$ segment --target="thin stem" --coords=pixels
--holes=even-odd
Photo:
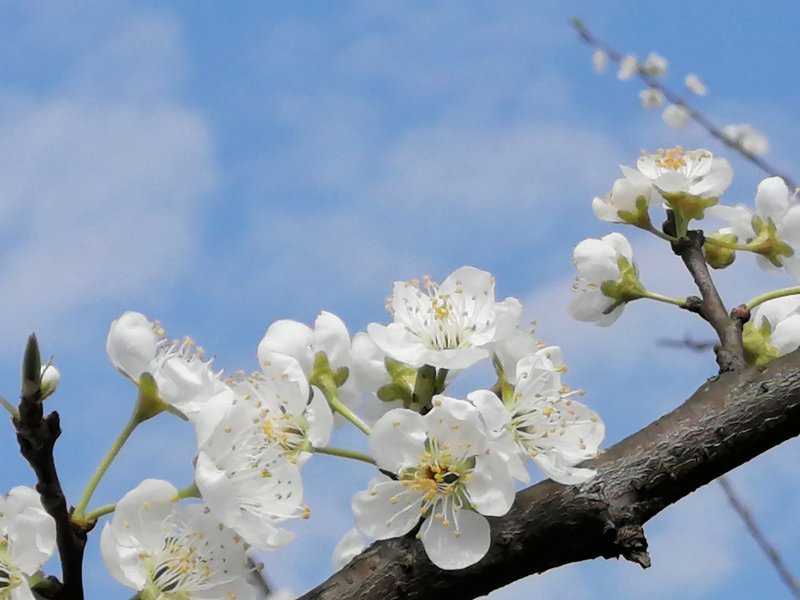
[[[312,452],[356,460],[374,465],[376,464],[375,459],[365,453],[334,447],[313,447]]]
[[[17,409],[9,402],[4,398],[0,395],[0,403],[10,415],[12,418],[16,419],[20,418]]]
[[[790,189],[797,189],[797,184],[793,179],[779,171],[760,157],[749,152],[737,141],[727,137],[722,130],[695,108],[688,103],[684,98],[663,85],[658,79],[648,74],[640,68],[636,74],[651,88],[661,91],[666,99],[672,103],[685,109],[690,118],[725,145],[735,151],[766,174],[782,178]],[[601,50],[615,63],[619,63],[623,58],[622,54],[598,38],[578,19],[572,19],[571,23],[578,32],[582,40],[589,45]]]
[[[653,234],[663,240],[673,243],[678,241],[678,238],[667,234],[653,226],[651,222],[646,226],[640,226],[640,228]]]
[[[652,292],[647,291],[642,297],[661,302],[681,307],[683,307],[687,302],[683,299],[675,298],[666,296]]]
[[[718,246],[720,247],[737,251],[742,251],[757,252],[756,246],[751,243],[745,244],[744,245],[735,243],[726,242],[723,240],[707,237],[706,237],[704,241],[706,244]]]
[[[329,372],[313,373],[309,381],[322,391],[331,408],[336,412],[340,414],[367,435],[370,435],[371,431],[370,427],[366,424],[354,413],[349,408],[343,404],[339,398],[338,387]]]
[[[792,295],[800,294],[800,285],[792,287],[776,290],[758,296],[745,303],[745,307],[749,310],[751,310],[757,306],[771,300]]]
[[[722,488],[731,506],[743,522],[748,532],[771,563],[794,598],[800,599],[800,586],[776,549],[759,528],[748,508],[740,501],[726,477],[721,477],[717,480]]]
[[[123,446],[140,422],[135,413],[125,426],[95,471],[88,483],[73,513],[74,518],[79,519],[83,519],[85,510],[95,490],[109,467],[120,451]]]
[[[177,495],[179,499],[195,498],[199,498],[201,496],[198,488],[195,483],[193,483],[186,487],[179,490]]]

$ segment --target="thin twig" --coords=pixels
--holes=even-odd
[[[797,189],[797,183],[789,176],[777,169],[762,158],[746,150],[741,144],[725,135],[723,131],[708,118],[678,94],[665,86],[656,78],[639,68],[636,73],[650,88],[656,89],[663,93],[664,97],[672,103],[685,109],[689,117],[703,128],[711,135],[736,152],[768,175],[781,177],[791,189]],[[572,19],[571,23],[579,33],[581,39],[589,45],[603,51],[614,63],[620,63],[624,57],[621,53],[597,37],[578,19]]]
[[[63,585],[59,587],[56,580],[51,580],[49,588],[53,595],[47,597],[59,600],[83,600],[82,563],[88,531],[74,527],[70,519],[66,500],[56,470],[53,453],[55,443],[61,433],[59,415],[55,411],[45,416],[41,397],[40,378],[41,361],[36,337],[32,334],[28,339],[24,359],[21,398],[18,411],[19,417],[13,420],[21,453],[36,473],[37,481],[36,488],[40,495],[43,507],[54,520],[56,527],[56,539],[62,566]]]
[[[779,553],[759,528],[749,510],[738,497],[726,477],[721,477],[717,480],[722,488],[731,506],[744,523],[749,533],[769,560],[786,586],[790,591],[794,598],[800,600],[800,586],[785,564]]]

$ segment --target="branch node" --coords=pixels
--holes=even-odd
[[[651,567],[651,560],[647,551],[648,545],[643,529],[640,525],[632,523],[628,523],[617,528],[616,533],[616,544],[620,548],[622,557],[627,560],[638,564],[644,569]]]

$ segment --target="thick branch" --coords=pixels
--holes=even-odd
[[[53,453],[55,443],[61,433],[59,416],[56,411],[44,416],[40,385],[40,364],[38,347],[35,336],[31,335],[25,353],[21,399],[19,407],[19,417],[13,420],[21,453],[33,469],[37,478],[36,488],[40,495],[44,509],[55,520],[57,535],[57,544],[62,565],[63,585],[59,586],[52,580],[47,587],[48,597],[66,600],[79,600],[83,599],[82,568],[83,554],[88,532],[75,528],[70,519],[66,500],[56,470]]]
[[[729,315],[712,279],[702,251],[703,235],[701,231],[689,231],[686,238],[672,244],[674,252],[680,256],[693,278],[702,296],[702,303],[698,304],[696,310],[714,329],[720,340],[720,345],[715,349],[717,361],[721,372],[734,371],[745,366],[744,348],[742,341],[743,320]]]
[[[540,573],[565,564],[600,557],[625,557],[647,567],[649,563],[642,525],[666,507],[763,452],[800,433],[800,350],[772,362],[763,372],[754,368],[725,373],[701,386],[687,401],[670,413],[612,447],[587,465],[598,470],[596,478],[580,486],[563,486],[548,480],[519,492],[511,511],[504,517],[492,519],[492,545],[486,557],[473,567],[458,571],[440,571],[426,557],[420,543],[410,536],[376,543],[331,578],[303,596],[301,600],[419,600],[445,597],[452,600],[475,598],[531,574]]]

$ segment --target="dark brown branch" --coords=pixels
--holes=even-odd
[[[421,600],[445,597],[452,600],[472,599],[532,574],[577,561],[621,556],[647,567],[649,563],[642,526],[663,509],[770,448],[800,434],[800,350],[772,362],[763,372],[753,367],[723,374],[704,384],[683,405],[612,447],[586,465],[597,469],[598,475],[585,485],[563,486],[548,480],[519,492],[511,511],[504,517],[491,519],[493,543],[486,557],[473,567],[457,571],[441,571],[429,562],[418,540],[407,537],[375,543],[338,573],[304,596],[301,600]]]
[[[47,587],[47,597],[63,600],[79,600],[83,599],[82,564],[87,532],[73,526],[67,506],[67,502],[58,478],[53,453],[55,442],[61,434],[59,416],[55,411],[45,416],[41,399],[40,378],[41,361],[36,337],[32,333],[29,337],[24,356],[21,398],[18,411],[19,415],[14,424],[21,453],[33,469],[37,478],[36,488],[40,495],[44,510],[56,520],[57,544],[61,560],[63,585],[59,586],[53,579]]]
[[[715,349],[717,361],[721,372],[733,371],[745,367],[745,361],[742,334],[743,321],[730,315],[725,307],[712,279],[702,251],[703,235],[701,231],[688,231],[686,238],[673,243],[673,251],[680,256],[693,278],[702,296],[702,302],[696,310],[714,329],[720,340],[720,345]]]
[[[762,158],[746,150],[740,143],[727,137],[720,128],[698,110],[691,105],[681,96],[665,86],[656,78],[639,68],[636,73],[649,87],[661,91],[666,99],[673,104],[683,107],[691,119],[700,125],[711,135],[733,150],[768,175],[782,178],[790,189],[797,189],[797,184],[792,178],[778,170]],[[616,63],[620,63],[623,58],[622,54],[609,45],[598,38],[578,19],[573,19],[571,22],[578,32],[582,40],[589,45],[605,52],[608,57]]]
[[[755,522],[748,508],[739,500],[730,483],[725,477],[720,477],[718,481],[733,509],[744,523],[749,533],[775,569],[783,582],[787,587],[794,598],[800,600],[800,586],[782,559],[779,553],[766,537]]]

